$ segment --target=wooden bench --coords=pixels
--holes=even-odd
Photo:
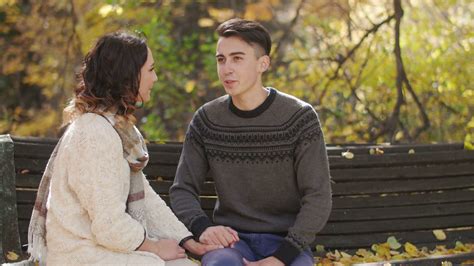
[[[352,253],[359,248],[370,248],[371,244],[385,242],[389,236],[395,236],[401,243],[410,242],[420,247],[425,246],[432,248],[436,245],[446,245],[451,248],[457,240],[466,243],[474,243],[474,151],[463,150],[463,144],[410,145],[328,145],[328,152],[333,183],[333,208],[329,221],[323,230],[319,233],[313,246],[322,245],[328,250],[345,250]],[[1,251],[5,254],[9,251],[21,253],[27,243],[27,233],[29,221],[42,171],[58,139],[11,137],[4,135],[0,137],[0,153],[2,182],[0,185],[2,238],[0,244]],[[168,202],[168,191],[174,177],[182,146],[181,143],[149,144],[150,160],[145,172],[155,190]],[[201,199],[201,206],[211,216],[216,198],[212,178],[208,177]],[[444,229],[448,239],[442,241],[437,240],[433,234],[433,229]],[[349,160],[340,154],[349,150],[355,157]]]

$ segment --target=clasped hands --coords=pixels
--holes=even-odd
[[[222,247],[233,247],[234,244],[239,241],[239,237],[237,232],[230,227],[222,226],[211,226],[206,229],[200,236],[199,241],[204,244],[217,246]],[[284,263],[272,256],[261,260],[253,262],[250,262],[245,259],[242,261],[248,266],[284,266]]]
[[[156,241],[154,240],[146,239],[138,249],[141,251],[147,251],[156,254],[165,261],[178,259],[182,258],[186,258],[185,249],[192,253],[200,256],[210,251],[226,247],[233,247],[234,244],[239,241],[238,233],[230,227],[222,226],[210,226],[201,235],[198,242],[193,239],[190,239],[183,243],[183,247],[180,247],[177,241],[173,239],[164,239]],[[273,257],[269,257],[262,260],[254,262],[250,262],[244,259],[244,263],[249,266],[280,266],[285,264]]]

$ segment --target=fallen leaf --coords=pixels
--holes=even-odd
[[[9,261],[14,261],[18,260],[19,256],[19,255],[12,251],[8,251],[6,256]]]
[[[407,241],[404,245],[404,246],[406,253],[412,257],[417,257],[419,254],[420,253],[416,246],[415,246],[412,244],[408,242]]]
[[[408,154],[415,154],[415,150],[414,149],[410,149],[408,152]]]
[[[323,253],[325,250],[324,246],[322,245],[316,245],[316,252],[321,253]]]
[[[391,249],[395,250],[400,248],[401,246],[401,245],[394,236],[390,236],[387,240],[387,242],[389,245]]]
[[[443,230],[433,230],[433,234],[434,234],[437,240],[446,240],[447,236],[446,238],[446,235]]]
[[[348,151],[345,152],[344,151],[341,155],[345,158],[348,159],[352,159],[354,158],[354,154],[352,152]]]

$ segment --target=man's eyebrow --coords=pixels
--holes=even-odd
[[[241,55],[245,55],[245,53],[243,52],[238,51],[240,52],[233,52],[228,55],[230,56]],[[216,54],[216,57],[226,57],[222,54]]]

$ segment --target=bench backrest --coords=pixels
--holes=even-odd
[[[389,236],[394,236],[402,242],[408,241],[418,245],[432,247],[437,244],[454,244],[457,240],[474,242],[474,166],[474,151],[463,150],[463,144],[408,145],[328,145],[328,152],[333,183],[333,209],[328,223],[318,235],[313,247],[317,244],[323,245],[327,249],[340,249],[352,251],[358,248],[366,248],[375,243],[385,242]],[[41,175],[57,140],[14,137],[14,158],[16,177],[16,197],[20,238],[22,244],[27,243],[27,233],[29,221]],[[168,191],[174,177],[182,146],[181,143],[149,144],[150,160],[145,172],[153,188],[168,202]],[[209,177],[201,197],[201,205],[208,215],[212,215],[216,195],[211,177]],[[446,229],[447,239],[443,241],[437,240],[431,231],[435,229]],[[354,158],[349,159],[340,155],[348,150],[354,154]],[[376,147],[384,153],[375,152]]]

